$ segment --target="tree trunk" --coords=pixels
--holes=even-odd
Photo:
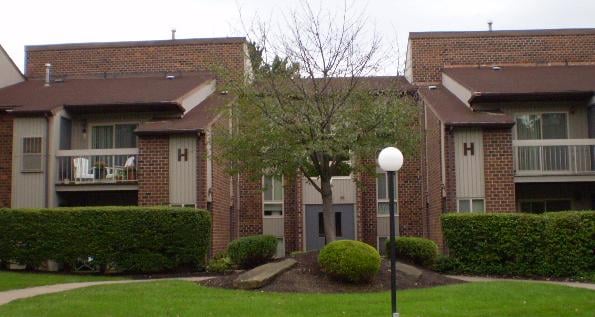
[[[327,244],[336,240],[335,223],[335,216],[333,210],[333,195],[331,185],[331,177],[321,177],[321,186],[322,208],[324,224],[324,231]]]

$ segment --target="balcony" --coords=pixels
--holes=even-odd
[[[513,146],[515,165],[515,174],[517,182],[529,181],[533,179],[536,181],[570,181],[577,180],[592,181],[595,177],[595,139],[553,139],[549,140],[513,140]]]
[[[57,152],[56,159],[56,185],[84,185],[107,184],[132,185],[137,183],[137,166],[138,148],[117,148],[115,149],[95,149],[73,150],[61,150]]]

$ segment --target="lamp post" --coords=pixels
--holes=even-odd
[[[383,171],[387,172],[389,197],[390,230],[390,248],[391,270],[391,299],[392,317],[399,317],[397,310],[396,279],[396,260],[395,229],[395,173],[403,166],[403,155],[399,149],[392,147],[386,147],[378,154],[378,164]]]

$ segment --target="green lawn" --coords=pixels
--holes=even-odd
[[[58,274],[30,273],[24,273],[0,271],[0,291],[30,287],[39,286],[62,283],[81,282],[96,281],[118,279],[122,278],[115,278],[99,276],[64,275]]]
[[[389,293],[349,294],[299,294],[238,291],[205,288],[190,282],[174,281],[159,281],[150,283],[100,286],[43,296],[14,302],[0,307],[0,316],[209,316],[263,316],[390,316]],[[538,317],[557,316],[585,316],[592,317],[595,310],[595,292],[587,290],[535,283],[509,282],[490,282],[486,283],[461,284],[435,288],[403,291],[399,293],[400,312],[402,317],[425,316],[447,317],[488,316],[509,316]]]

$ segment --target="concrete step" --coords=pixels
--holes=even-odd
[[[251,270],[245,272],[240,275],[234,280],[233,284],[235,288],[244,289],[254,289],[262,287],[266,285],[274,279],[278,275],[294,266],[298,262],[294,259],[289,258],[281,261],[269,263],[259,266]]]

